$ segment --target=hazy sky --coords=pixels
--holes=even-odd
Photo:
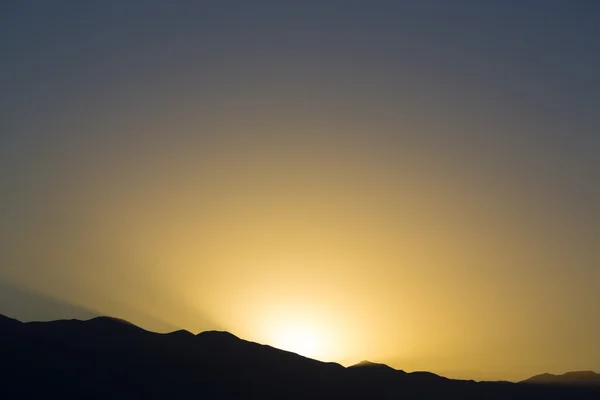
[[[594,0],[444,1],[241,1],[9,1],[0,4],[0,254],[0,312],[19,318],[56,318],[50,302],[59,303],[64,317],[102,313],[124,318],[150,329],[227,329],[241,337],[294,350],[316,358],[347,363],[368,359],[408,370],[428,370],[452,376],[480,379],[520,379],[536,373],[600,368],[600,3]]]

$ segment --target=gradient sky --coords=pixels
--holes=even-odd
[[[227,329],[241,337],[294,350],[319,359],[349,363],[367,359],[407,370],[427,370],[455,377],[482,379],[521,379],[537,373],[600,368],[600,3],[594,0],[444,1],[154,1],[9,1],[0,4],[0,291],[0,313],[23,319],[56,318],[55,302],[62,318],[103,313],[130,320],[149,329]]]

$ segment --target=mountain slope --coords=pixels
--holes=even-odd
[[[243,340],[227,332],[210,331],[194,335],[186,331],[178,331],[167,334],[154,333],[118,319],[101,317],[85,321],[69,320],[24,323],[0,316],[0,399],[54,398],[73,399],[201,398],[206,399],[362,399],[395,398],[410,399],[485,398],[592,398],[600,392],[567,387],[553,387],[542,385],[499,384],[452,380],[425,372],[407,373],[385,365],[366,362],[347,368],[338,364],[321,362],[269,346]]]

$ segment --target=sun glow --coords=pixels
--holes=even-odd
[[[324,361],[331,361],[340,357],[337,353],[338,347],[333,339],[333,327],[323,316],[319,315],[317,306],[312,313],[307,311],[314,308],[307,304],[301,307],[281,302],[278,307],[270,307],[266,306],[263,310],[264,316],[263,322],[260,326],[259,341],[269,344],[277,348],[299,354],[303,356]]]
[[[301,355],[312,358],[319,357],[322,350],[322,344],[316,332],[308,327],[300,325],[287,325],[289,326],[282,327],[274,333],[274,340],[273,345],[278,348],[300,354]]]

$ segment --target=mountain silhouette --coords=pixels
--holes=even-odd
[[[405,372],[385,365],[365,361],[347,368],[335,363],[322,362],[269,346],[244,340],[228,332],[208,331],[196,335],[183,330],[163,334],[149,331],[123,320],[101,316],[88,320],[64,320],[25,323],[0,315],[0,399],[33,399],[46,398],[69,399],[190,399],[389,399],[476,399],[480,398],[505,399],[555,398],[584,399],[600,398],[600,389],[567,384],[554,385],[545,382],[535,385],[524,383],[500,383],[454,380],[426,372]]]
[[[389,366],[385,364],[371,362],[371,361],[364,360],[347,368],[370,368],[376,370],[388,370],[403,372],[403,371],[396,370]]]
[[[8,333],[10,329],[14,329],[20,326],[21,322],[15,319],[2,315],[0,315],[0,334],[3,333]]]
[[[600,374],[590,371],[573,371],[558,375],[550,374],[548,373],[537,375],[526,380],[521,383],[540,384],[572,385],[579,385],[600,386]]]

